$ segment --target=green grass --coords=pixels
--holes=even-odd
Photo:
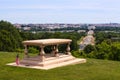
[[[12,66],[8,66],[5,64],[12,62],[16,61],[15,60],[16,53],[14,53],[0,52],[0,80],[119,80],[120,78],[120,62],[116,61],[101,60],[93,59],[87,59],[87,63],[81,64],[72,65],[61,67],[56,68],[48,70],[43,70],[33,69],[17,67]],[[22,54],[20,55],[21,57],[22,59]]]

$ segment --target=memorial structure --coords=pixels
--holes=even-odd
[[[20,65],[18,66],[31,68],[44,69],[49,69],[53,68],[67,65],[71,64],[82,63],[86,62],[86,59],[78,59],[72,56],[70,50],[70,45],[72,41],[73,40],[67,39],[42,39],[38,40],[30,40],[24,41],[22,42],[25,48],[24,54],[24,56],[25,54],[24,59],[20,60]],[[28,47],[32,45],[33,46],[39,46],[40,51],[38,55],[37,53],[36,56],[32,57],[33,56],[29,56]],[[62,44],[66,44],[68,46],[64,49],[66,50],[64,52],[66,53],[59,53],[58,47],[60,47],[58,46]],[[45,53],[44,49],[46,46],[50,46],[50,45],[52,46],[52,50],[51,53],[47,54]],[[12,65],[12,64],[8,64],[11,65]],[[15,64],[13,64],[14,65],[15,67]]]

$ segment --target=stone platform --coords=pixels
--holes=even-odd
[[[71,55],[67,55],[63,54],[59,55],[59,57],[53,57],[49,55],[44,56],[46,57],[43,63],[40,59],[40,56],[33,57],[27,58],[23,58],[25,59],[21,60],[19,65],[16,65],[16,63],[10,63],[6,65],[8,65],[21,67],[32,68],[41,69],[45,69],[45,70],[54,68],[63,66],[73,64],[81,63],[85,63],[86,61],[86,59],[80,59],[76,58]]]

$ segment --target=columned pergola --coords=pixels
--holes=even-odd
[[[23,43],[25,47],[25,51],[24,52],[26,57],[29,57],[28,50],[27,48],[29,48],[27,47],[31,45],[38,46],[40,47],[40,54],[39,52],[40,56],[40,60],[43,62],[45,59],[45,55],[44,48],[47,46],[52,45],[53,47],[52,53],[54,56],[55,57],[59,57],[58,51],[59,53],[58,46],[61,44],[67,44],[67,48],[65,50],[67,55],[71,55],[70,50],[70,44],[72,40],[68,39],[41,39],[39,40],[29,40],[21,42]]]
[[[24,59],[20,60],[19,65],[16,65],[15,61],[14,63],[6,64],[9,65],[22,67],[31,68],[42,69],[46,69],[46,70],[54,68],[63,66],[73,64],[81,63],[85,63],[86,61],[86,59],[75,58],[75,57],[71,55],[70,50],[70,44],[72,40],[68,39],[42,39],[38,40],[30,40],[24,41],[22,42],[25,48],[25,52],[24,50],[25,55]],[[40,50],[39,55],[30,57],[28,53],[28,47],[32,45],[35,46],[39,46]],[[58,49],[59,45],[61,45],[62,44],[67,44],[67,45],[65,49],[65,54],[59,54],[60,51]],[[50,46],[51,44],[52,49],[51,54],[45,54],[44,48],[47,46]]]

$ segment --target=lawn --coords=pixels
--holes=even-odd
[[[87,63],[81,64],[70,65],[68,66],[60,67],[48,70],[43,70],[33,69],[17,67],[9,66],[5,65],[8,63],[15,61],[15,59],[16,53],[8,52],[10,53],[6,52],[0,52],[0,80],[119,80],[120,78],[120,62],[118,61],[99,60],[97,59],[87,59]],[[20,56],[22,57],[22,53]]]

